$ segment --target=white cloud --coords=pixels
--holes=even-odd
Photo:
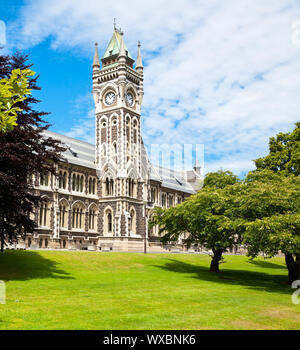
[[[252,160],[267,152],[268,138],[280,131],[290,131],[295,122],[300,120],[299,78],[300,62],[299,58],[300,46],[293,45],[292,23],[300,19],[300,4],[293,0],[246,0],[242,2],[236,0],[184,1],[176,0],[171,2],[158,0],[143,2],[135,0],[113,2],[57,0],[43,1],[29,1],[14,26],[10,25],[10,31],[18,31],[16,46],[28,48],[51,36],[51,47],[60,50],[69,50],[76,46],[80,46],[83,55],[91,55],[93,41],[98,40],[103,51],[109,40],[112,32],[112,21],[114,16],[125,31],[125,40],[133,56],[136,51],[136,40],[142,40],[143,57],[146,64],[145,71],[144,123],[144,139],[147,144],[154,143],[205,143],[206,169],[223,168],[241,172],[251,168]],[[86,139],[86,133],[92,134],[94,126],[91,116],[80,133],[81,124],[71,130],[71,135]]]

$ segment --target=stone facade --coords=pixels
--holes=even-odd
[[[150,164],[146,154],[141,135],[141,109],[144,91],[143,86],[143,68],[139,44],[135,70],[132,66],[134,62],[123,40],[123,34],[115,28],[113,36],[105,53],[102,58],[102,69],[99,60],[97,45],[93,63],[93,96],[95,104],[95,146],[87,143],[47,131],[47,135],[58,138],[67,145],[68,150],[65,155],[66,161],[58,165],[58,178],[50,174],[41,176],[36,174],[34,179],[37,191],[49,200],[46,205],[38,209],[34,216],[37,226],[36,232],[27,236],[25,243],[26,247],[35,248],[79,249],[109,251],[170,251],[171,247],[162,247],[159,239],[157,227],[149,231],[147,223],[155,206],[166,207],[178,204],[197,190],[201,178],[199,169],[195,168],[188,172],[178,172],[163,170]]]

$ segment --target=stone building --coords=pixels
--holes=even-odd
[[[100,63],[97,44],[96,43],[93,65],[93,96],[95,104],[95,145],[48,131],[46,135],[61,140],[66,146],[65,161],[58,165],[58,178],[46,173],[34,178],[36,189],[49,200],[35,213],[35,220],[38,228],[35,233],[26,237],[25,243],[27,247],[36,248],[82,249],[108,251],[144,251],[145,247],[150,251],[163,251],[166,247],[161,247],[157,228],[148,229],[148,221],[154,206],[167,207],[178,204],[196,191],[201,180],[200,167],[196,164],[193,170],[181,172],[167,169],[150,164],[143,142],[141,131],[141,109],[144,91],[143,86],[143,67],[139,43],[135,68],[134,61],[123,40],[123,33],[116,28]]]

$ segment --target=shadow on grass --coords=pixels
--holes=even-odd
[[[273,263],[268,261],[256,260],[249,260],[248,262],[251,264],[255,265],[259,267],[266,268],[276,269],[285,270],[287,271],[286,267],[282,265]]]
[[[245,270],[226,269],[223,264],[221,264],[219,273],[215,273],[209,272],[209,267],[204,267],[197,265],[195,265],[174,259],[168,259],[167,263],[163,265],[153,265],[156,267],[168,271],[176,272],[177,273],[192,274],[191,278],[218,283],[225,285],[241,285],[253,290],[277,293],[291,294],[291,288],[287,283],[288,275],[281,275]]]
[[[73,279],[70,274],[58,268],[56,262],[46,258],[42,256],[39,252],[31,251],[5,251],[2,255],[0,252],[0,280],[8,281],[19,280],[21,281],[33,279],[47,278],[66,279]]]

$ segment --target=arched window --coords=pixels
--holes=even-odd
[[[80,178],[80,192],[83,192],[84,186],[84,179],[83,174]]]
[[[89,210],[89,216],[88,214],[89,220],[89,230],[96,230],[97,226],[96,224],[97,222],[97,207],[94,205],[92,205]]]
[[[156,189],[155,188],[151,188],[150,202],[155,203],[156,199]]]
[[[43,172],[45,173],[41,173],[40,176],[40,185],[43,186],[48,186],[49,184],[49,172]]]
[[[162,199],[161,203],[162,207],[166,207],[166,194],[163,193],[161,199]]]
[[[132,208],[130,211],[129,229],[129,232],[135,234],[136,234],[136,219],[135,210]]]
[[[73,191],[82,192],[84,191],[84,176],[82,175],[77,174],[73,174],[72,179],[72,189]]]
[[[65,202],[64,200],[60,202],[59,209],[60,214],[59,219],[61,229],[62,228],[67,228],[67,223],[68,219],[67,210],[68,205],[66,201]]]
[[[76,174],[73,174],[72,179],[72,191],[75,191],[76,189]]]
[[[108,223],[108,232],[111,233],[112,231],[112,215],[110,211],[107,215]]]
[[[83,204],[79,202],[77,202],[74,206],[73,204],[72,213],[72,228],[79,229],[84,229],[84,221],[85,209]]]
[[[41,202],[39,213],[39,224],[40,226],[49,227],[50,223],[50,214],[49,203],[44,203],[46,202],[42,203]]]
[[[133,179],[131,178],[129,178],[128,181],[128,193],[129,197],[133,197],[134,195],[134,189],[135,183]]]
[[[94,178],[89,178],[89,182],[88,186],[89,190],[89,194],[95,194],[96,190],[96,179]]]
[[[126,143],[126,147],[127,161],[131,160],[130,159],[130,147],[128,142]]]
[[[173,205],[173,195],[169,195],[169,199],[168,197],[169,201],[169,204],[168,202],[169,207],[172,207]]]
[[[77,173],[76,180],[76,191],[79,192],[80,186],[80,177]]]
[[[106,196],[110,196],[113,195],[114,191],[114,180],[112,179],[106,178],[105,183],[105,188]]]
[[[66,189],[67,179],[67,172],[65,171],[59,171],[59,179],[58,177],[59,187],[61,189]]]
[[[113,214],[111,209],[109,208],[107,208],[104,213],[104,234],[108,234],[109,235],[113,234]]]
[[[67,172],[64,172],[63,177],[63,189],[66,189],[67,181]]]

